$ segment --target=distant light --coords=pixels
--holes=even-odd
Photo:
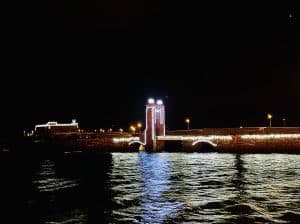
[[[272,116],[269,112],[267,115],[268,120],[269,119],[273,118],[272,117]]]
[[[153,98],[149,98],[148,100],[148,104],[154,104],[155,102]]]
[[[139,123],[137,123],[137,127],[140,128],[142,127],[142,125],[139,121]]]
[[[188,119],[187,117],[185,120],[186,123],[189,123],[190,121],[189,117]]]
[[[131,124],[130,129],[131,131],[135,132],[136,130],[136,128],[132,125]]]
[[[157,105],[162,105],[163,103],[163,101],[161,100],[157,100]]]

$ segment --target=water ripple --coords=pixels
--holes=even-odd
[[[232,223],[251,223],[272,222],[285,223],[289,221],[299,220],[300,186],[299,172],[300,168],[300,157],[296,155],[269,154],[265,155],[243,155],[208,153],[198,154],[169,153],[151,154],[142,153],[136,154],[128,154],[114,153],[113,158],[113,170],[111,177],[112,189],[116,193],[114,199],[120,206],[115,212],[116,221],[121,221],[127,218],[136,217],[132,222],[143,223],[186,223],[190,222],[213,223],[222,223],[227,222]]]
[[[77,186],[78,184],[78,180],[70,179],[69,180],[62,178],[58,178],[55,171],[55,167],[54,162],[53,162],[49,160],[42,161],[41,168],[41,169],[36,175],[36,177],[33,183],[37,188],[40,192],[50,192],[57,191],[70,188],[71,189]]]
[[[6,207],[10,203],[14,210],[21,200],[26,200],[26,209],[18,207],[32,218],[28,223],[46,223],[50,224],[59,223],[63,224],[72,223],[300,223],[300,155],[274,154],[241,154],[199,153],[114,153],[96,155],[93,154],[70,156],[39,161],[26,170],[25,164],[29,164],[24,160],[16,160],[12,165],[12,161],[2,160],[2,168],[6,171],[2,178],[4,185],[12,189],[5,202]]]

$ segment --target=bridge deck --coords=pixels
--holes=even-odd
[[[271,127],[273,128],[265,127],[246,127],[242,128],[208,128],[198,129],[184,130],[166,131],[166,135],[197,135],[227,135],[235,135],[256,134],[285,134],[300,133],[300,127]]]

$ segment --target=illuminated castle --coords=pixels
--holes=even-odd
[[[59,123],[55,121],[51,121],[45,124],[43,124],[35,125],[35,133],[40,136],[43,135],[55,134],[59,133],[76,132],[77,132],[79,127],[78,124],[74,118],[71,123]]]
[[[155,148],[156,140],[156,136],[165,136],[165,107],[162,100],[158,100],[157,99],[156,104],[154,99],[150,98],[146,106],[146,124],[144,136],[144,144],[151,148],[154,146]]]

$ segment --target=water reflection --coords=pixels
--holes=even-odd
[[[245,174],[247,171],[247,170],[244,165],[243,155],[239,154],[236,154],[235,157],[234,162],[234,166],[235,172],[232,179],[233,186],[235,187],[235,191],[237,192],[237,196],[238,200],[242,201],[246,201],[245,200],[247,192],[245,186],[246,185]]]
[[[259,183],[261,187],[270,182],[269,173],[273,171],[264,168],[269,166],[270,159],[265,155],[257,158],[266,163],[258,162],[249,155],[209,153],[205,154],[193,153],[186,154],[182,153],[136,154],[117,154],[113,153],[113,171],[110,179],[114,194],[113,200],[116,204],[113,213],[113,218],[118,222],[147,223],[181,223],[185,222],[208,223],[245,223],[278,222],[276,215],[272,214],[264,203],[273,200],[260,196],[265,193],[263,189],[252,189]],[[289,213],[288,217],[297,217],[297,213]],[[263,173],[257,172],[255,166],[259,166]],[[296,166],[300,168],[300,161],[298,161]],[[258,182],[263,180],[267,182]]]
[[[78,179],[74,179],[60,178],[57,177],[57,173],[55,171],[55,165],[54,161],[48,160],[43,160],[45,161],[41,161],[41,167],[39,172],[37,172],[36,176],[34,179],[33,184],[35,185],[39,192],[48,192],[64,190],[70,188],[74,188],[78,186]]]
[[[109,219],[111,199],[110,193],[107,187],[108,176],[111,168],[111,154],[105,155],[68,154],[66,155],[40,161],[40,166],[33,179],[33,188],[37,190],[31,202],[31,209],[36,215],[41,222],[52,223],[84,223],[88,222],[95,223],[104,222]]]
[[[172,162],[169,158],[171,154],[155,154],[155,155],[143,153],[139,155],[140,161],[141,180],[143,184],[142,191],[143,193],[141,197],[142,216],[141,221],[143,223],[162,223],[166,220],[176,218],[179,211],[183,209],[183,203],[180,202],[173,199],[169,198],[169,192],[172,186],[170,178],[174,172],[172,169]]]
[[[234,196],[229,200],[233,203],[225,205],[225,209],[231,214],[227,220],[228,222],[233,223],[255,223],[258,217],[256,215],[253,220],[252,215],[255,211],[256,212],[254,204],[249,203],[248,199],[249,197],[248,193],[246,176],[247,170],[245,166],[244,159],[245,155],[241,154],[236,154],[234,160],[233,168],[235,172],[232,177],[232,181]],[[264,221],[263,219],[259,221]]]
[[[141,176],[139,172],[139,161],[138,154],[134,153],[112,153],[113,164],[113,168],[110,177],[109,183],[108,183],[112,190],[112,199],[114,207],[112,211],[112,216],[111,223],[118,222],[125,222],[136,223],[141,219],[140,196],[143,192],[142,189],[142,185],[140,181]]]
[[[160,153],[156,154],[138,153],[113,153],[111,154],[76,154],[47,158],[32,158],[14,157],[0,158],[2,192],[1,197],[4,209],[2,213],[9,215],[11,223],[88,223],[300,223],[300,155],[270,154],[266,155],[248,154],[188,153]],[[19,218],[23,221],[16,222],[12,219]]]

